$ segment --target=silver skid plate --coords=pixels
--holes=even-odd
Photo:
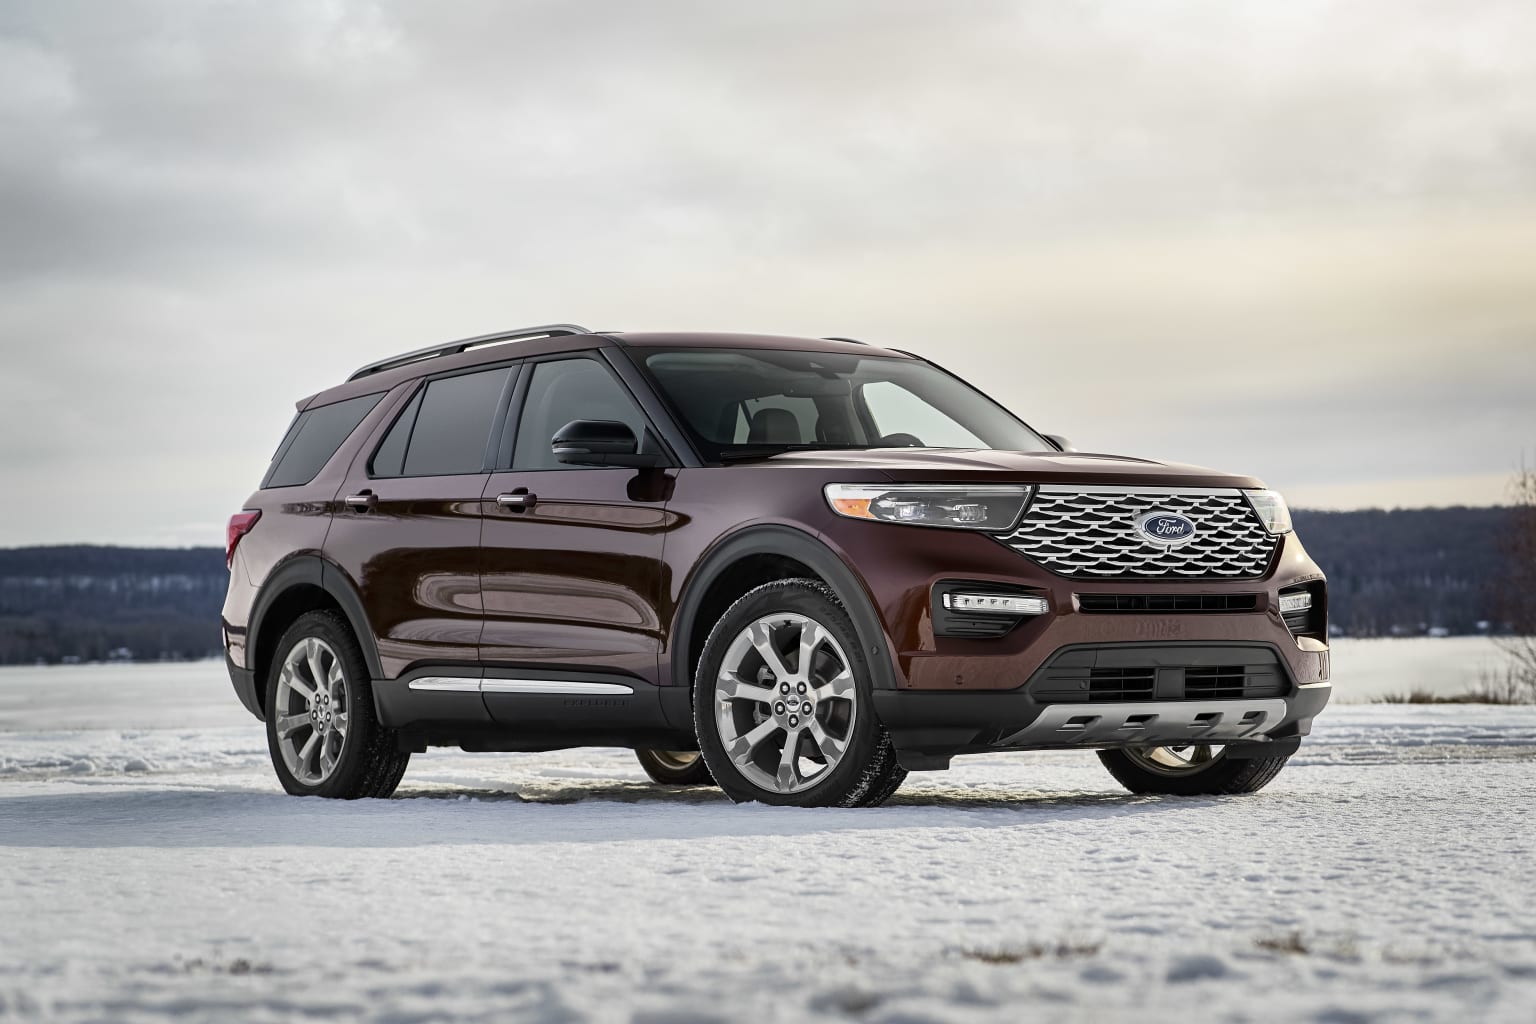
[[[1043,747],[1077,746],[1166,745],[1195,742],[1220,743],[1262,736],[1278,727],[1286,717],[1286,703],[1280,699],[1184,701],[1131,703],[1080,703],[1048,705],[1034,722],[999,741],[1002,746]]]

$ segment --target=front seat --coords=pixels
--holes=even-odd
[[[788,410],[777,408],[763,408],[754,413],[749,423],[749,433],[748,442],[755,444],[795,444],[802,443],[798,419]]]

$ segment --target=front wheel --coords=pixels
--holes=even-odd
[[[390,796],[402,778],[411,756],[399,750],[395,733],[377,722],[369,678],[362,652],[346,621],[334,612],[318,611],[300,616],[281,638],[267,683],[267,735],[273,767],[286,792],[295,795],[349,799]]]
[[[659,785],[679,786],[706,785],[713,783],[713,779],[699,751],[676,751],[643,749],[636,751],[637,759],[649,778]]]
[[[1174,795],[1224,795],[1256,792],[1272,781],[1288,761],[1288,756],[1237,759],[1227,757],[1223,745],[1190,744],[1181,746],[1143,747],[1099,751],[1099,758],[1111,775],[1132,793]]]
[[[831,591],[817,580],[792,579],[761,585],[735,602],[718,621],[705,644],[694,685],[695,728],[703,758],[718,785],[734,800],[798,806],[869,806],[890,796],[905,776],[888,735],[873,713],[870,667],[848,614]]]

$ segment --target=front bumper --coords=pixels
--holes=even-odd
[[[1301,685],[1289,696],[1251,700],[1200,700],[1066,704],[1041,704],[1025,691],[1009,693],[943,693],[891,690],[874,692],[875,708],[899,750],[929,753],[961,753],[1003,749],[1089,748],[1164,745],[1179,743],[1277,740],[1309,734],[1313,718],[1326,706],[1333,690],[1330,682]]]
[[[1295,679],[1280,651],[1267,644],[1127,643],[1058,650],[1025,684],[1007,692],[882,690],[873,693],[876,710],[905,761],[963,753],[1003,750],[1135,747],[1204,743],[1247,746],[1288,743],[1310,732],[1313,718],[1327,705],[1333,687],[1326,679]],[[1095,666],[1106,668],[1112,679],[1125,674],[1125,665],[1148,666],[1144,690],[1127,692],[1125,682],[1111,681],[1107,690],[1094,678]],[[1214,690],[1210,683],[1213,671],[1230,684]]]
[[[1274,649],[1296,686],[1329,680],[1329,649],[1321,638],[1293,636],[1280,613],[1278,592],[1301,583],[1322,583],[1323,575],[1294,534],[1284,535],[1266,574],[1260,579],[1202,579],[1086,580],[1054,575],[986,535],[964,531],[844,522],[835,537],[825,537],[849,567],[857,566],[886,633],[895,688],[961,694],[1014,692],[1060,650],[1077,645],[1136,643],[1161,644],[1264,644]],[[1022,619],[1004,636],[982,638],[946,635],[934,616],[934,591],[945,584],[973,584],[1044,597],[1050,609],[1046,614]],[[1242,595],[1252,599],[1250,610],[1229,612],[1112,614],[1085,610],[1084,595]],[[1326,617],[1326,590],[1318,614]]]

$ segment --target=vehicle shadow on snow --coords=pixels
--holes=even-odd
[[[1211,801],[1200,798],[1148,798],[1126,794],[920,788],[898,795],[884,807],[871,809],[805,809],[733,804],[710,786],[665,790],[644,784],[594,781],[586,784],[542,783],[506,789],[407,787],[388,800],[327,801],[246,790],[198,791],[137,789],[0,797],[0,847],[85,848],[122,847],[178,848],[256,846],[393,847],[603,842],[614,840],[803,835],[833,832],[867,833],[928,827],[986,830],[1059,822],[1157,814]]]

